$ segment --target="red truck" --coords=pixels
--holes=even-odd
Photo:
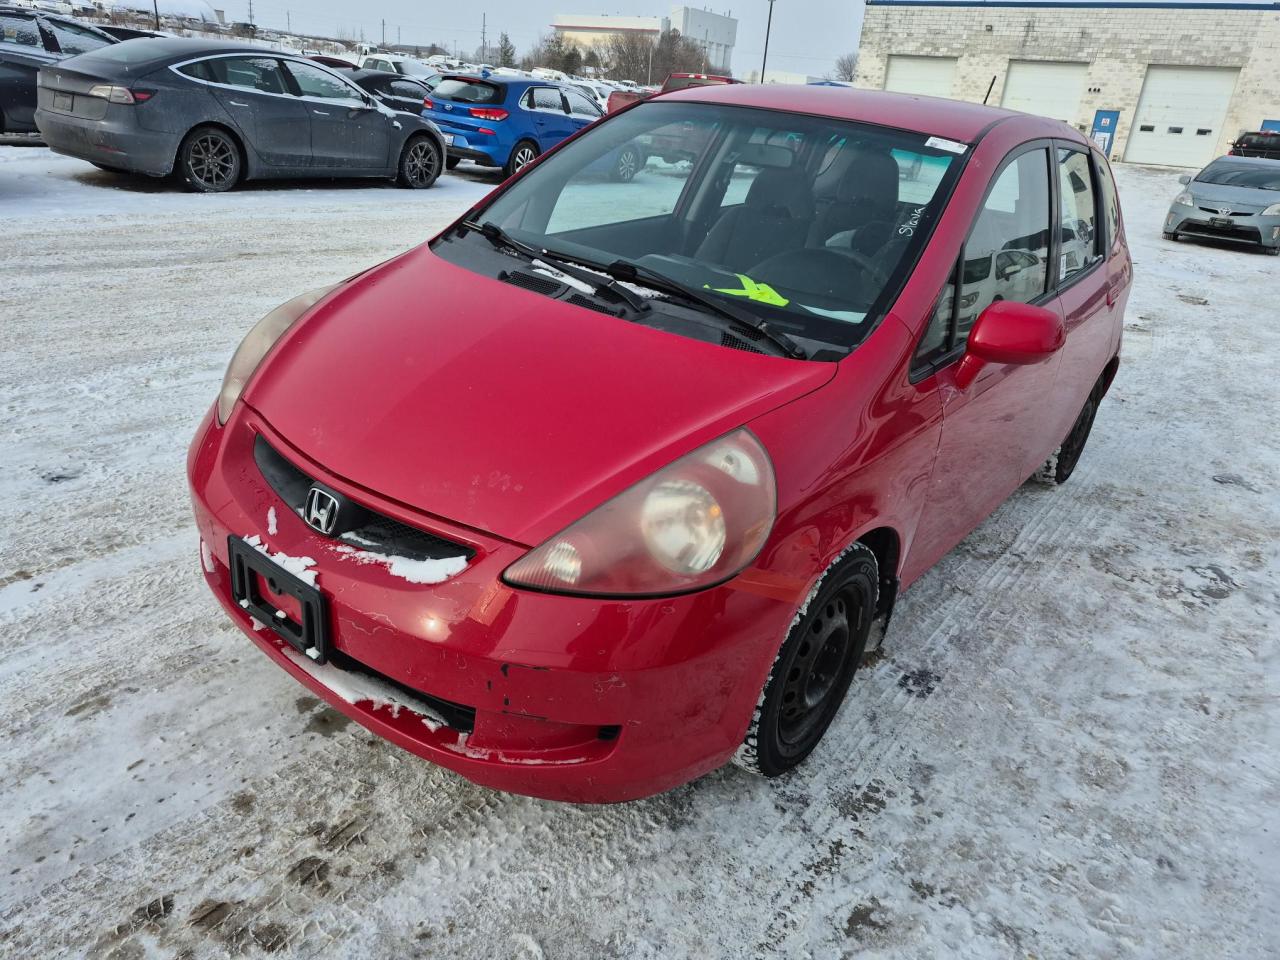
[[[685,73],[673,73],[668,76],[659,92],[664,93],[696,86],[741,83],[742,81],[727,76]],[[611,113],[629,104],[652,95],[648,93],[618,90],[610,94],[607,103],[607,112]]]

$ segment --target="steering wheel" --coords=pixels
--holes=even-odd
[[[877,264],[868,257],[849,248],[835,250],[823,248],[801,248],[780,253],[757,264],[746,274],[768,281],[773,280],[790,289],[818,291],[823,283],[807,281],[804,275],[821,275],[827,278],[831,275],[844,276],[851,260],[879,290],[888,284],[888,276]],[[851,299],[859,299],[852,290],[847,295]],[[788,275],[798,277],[798,283],[787,279]],[[863,284],[859,283],[856,293],[861,295]]]

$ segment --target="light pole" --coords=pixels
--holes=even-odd
[[[763,55],[760,79],[761,84],[765,83],[765,70],[767,62],[767,57],[769,37],[771,30],[772,11],[774,0],[768,0],[769,4],[769,9]]]
[[[154,28],[158,33],[160,29],[160,18],[158,10],[158,0],[153,0],[154,24]]]

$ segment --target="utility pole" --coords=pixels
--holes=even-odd
[[[768,0],[769,4],[769,9],[763,55],[760,80],[761,84],[765,83],[765,67],[767,63],[767,57],[769,37],[771,30],[771,23],[774,0]]]
[[[488,62],[487,45],[487,15],[482,12],[482,34],[481,57],[482,62]]]
[[[286,13],[287,33],[292,34],[291,23],[291,11],[287,10]]]
[[[386,41],[385,18],[381,20],[381,46],[385,48]]]
[[[654,49],[657,44],[651,43],[649,46],[648,65],[646,85],[652,85],[652,65]]]
[[[254,24],[253,0],[249,0],[248,7],[248,21],[251,26]]]
[[[154,22],[154,28],[158,33],[160,29],[160,19],[158,11],[158,0],[153,0]]]
[[[401,33],[401,27],[397,25],[396,31],[397,29],[397,47],[402,46]]]

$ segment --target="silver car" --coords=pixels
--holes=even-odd
[[[1225,156],[1213,161],[1193,178],[1186,174],[1179,180],[1186,187],[1173,201],[1163,227],[1163,238],[1170,240],[1186,237],[1210,238],[1260,246],[1266,254],[1280,255],[1280,160],[1247,157]]]

